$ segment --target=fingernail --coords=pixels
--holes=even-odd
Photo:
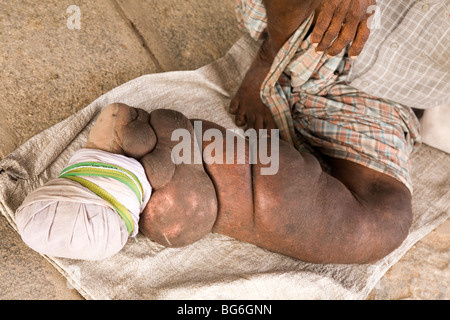
[[[315,48],[317,48],[319,44],[320,43],[312,43],[312,46]]]
[[[328,59],[335,57],[334,56],[327,53],[326,56]]]
[[[324,51],[317,51],[315,52],[319,55],[323,55],[324,53]]]
[[[357,56],[352,56],[350,58],[353,60],[355,60],[359,57]]]

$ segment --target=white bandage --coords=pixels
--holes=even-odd
[[[100,163],[119,167],[121,171],[132,177],[141,187],[139,193],[117,179],[92,175],[81,177],[87,181],[104,191],[117,201],[109,201],[105,200],[78,182],[65,178],[59,178],[51,181],[27,196],[23,204],[16,212],[16,223],[23,240],[33,249],[45,255],[74,259],[89,260],[101,260],[112,256],[121,250],[125,245],[130,235],[134,237],[138,234],[139,216],[150,199],[152,189],[146,177],[144,169],[137,160],[123,156],[93,149],[82,149],[73,156],[68,165],[71,166],[86,163]],[[118,214],[117,209],[112,203],[118,202],[125,207],[130,221],[128,223]]]

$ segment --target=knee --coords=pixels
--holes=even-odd
[[[366,232],[366,245],[369,250],[365,250],[364,262],[375,262],[385,257],[401,246],[401,245],[407,237],[412,223],[412,215],[411,202],[399,199],[398,203],[392,204],[386,203],[382,203],[372,207],[366,215],[371,215],[364,223]]]

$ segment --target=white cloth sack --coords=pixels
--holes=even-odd
[[[71,283],[86,299],[365,299],[382,276],[418,241],[447,219],[450,214],[450,155],[424,145],[413,158],[413,170],[412,174],[415,191],[413,201],[414,219],[410,234],[401,246],[387,257],[373,264],[365,265],[317,265],[296,260],[217,234],[212,234],[186,248],[168,249],[149,241],[141,235],[137,235],[138,243],[132,240],[114,257],[100,262],[78,261],[46,257]],[[149,111],[159,108],[178,110],[191,118],[203,118],[231,129],[236,127],[226,109],[239,86],[256,52],[257,44],[245,35],[224,58],[196,71],[176,72],[143,76],[119,87],[101,97],[79,113],[33,138],[2,161],[0,166],[4,171],[0,175],[0,210],[15,227],[15,211],[28,193],[57,176],[70,158],[85,142],[96,116],[102,108],[114,102],[120,102]]]
[[[443,105],[438,107],[430,109],[425,110],[424,114],[421,120],[422,134],[423,142],[433,147],[441,150],[446,152],[450,154],[450,105]]]

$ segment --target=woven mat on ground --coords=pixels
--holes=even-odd
[[[381,277],[417,242],[449,217],[450,197],[450,155],[425,145],[413,157],[413,180],[415,184],[413,225],[409,235],[400,248],[379,262],[368,265],[317,265],[295,260],[221,235],[211,234],[189,247],[178,249],[166,249],[139,235],[137,241],[131,240],[121,252],[112,258],[101,262],[76,261],[46,257],[86,299],[307,299],[365,299]],[[34,137],[0,162],[0,209],[14,228],[14,213],[29,192],[58,175],[74,152],[82,146],[100,110],[111,103],[120,102],[149,111],[160,108],[177,110],[192,118],[201,118],[218,123],[227,128],[236,128],[226,108],[237,89],[256,51],[257,44],[247,37],[243,37],[224,57],[209,65],[196,71],[176,72],[143,76],[112,90],[75,115]]]

